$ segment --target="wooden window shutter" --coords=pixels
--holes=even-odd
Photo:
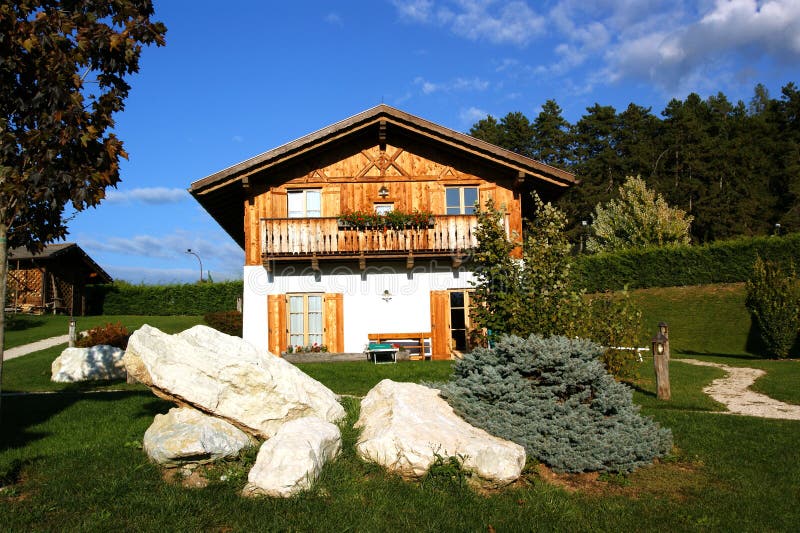
[[[431,331],[432,337],[431,341],[432,359],[447,359],[451,358],[450,345],[449,300],[449,295],[448,291],[430,291],[430,297],[431,319]]]
[[[321,216],[326,217],[340,216],[340,186],[336,185],[329,185],[322,188],[321,201]]]
[[[287,327],[286,298],[284,294],[278,295],[268,295],[268,323],[269,351],[276,355],[280,355],[287,348]]]
[[[445,187],[437,183],[435,183],[430,185],[429,192],[429,210],[435,215],[442,215],[446,213],[445,198]]]
[[[323,319],[324,323],[323,344],[325,344],[330,352],[339,353],[344,352],[344,335],[343,298],[343,294],[339,293],[326,293],[324,297]]]
[[[492,198],[496,203],[495,207],[500,210],[502,201],[497,199],[497,188],[496,184],[492,183],[487,183],[479,186],[479,203],[482,209],[484,208],[488,199]]]
[[[271,202],[271,208],[268,218],[286,218],[288,215],[287,194],[286,190],[282,190],[273,188],[270,190]]]

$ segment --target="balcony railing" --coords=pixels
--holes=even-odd
[[[431,255],[459,253],[474,248],[477,244],[476,234],[477,217],[473,215],[444,215],[431,217],[431,224],[427,227],[392,228],[388,227],[361,228],[343,227],[336,217],[312,218],[261,218],[262,252],[265,258],[285,256],[339,256],[416,254]]]

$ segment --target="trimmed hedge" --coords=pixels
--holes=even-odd
[[[243,281],[235,281],[195,284],[151,285],[132,285],[124,282],[103,286],[99,285],[87,287],[87,301],[88,313],[94,315],[158,315],[163,316],[186,315],[202,315],[213,312],[235,310],[238,298],[243,296]]]
[[[757,255],[785,267],[792,263],[800,266],[800,232],[779,237],[759,237],[720,241],[703,245],[682,245],[633,249],[620,252],[578,256],[575,267],[575,279],[579,287],[590,293],[621,289],[627,285],[629,289],[642,288],[699,285],[717,283],[743,282],[749,280]]]

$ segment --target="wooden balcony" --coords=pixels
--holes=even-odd
[[[428,227],[386,228],[362,228],[342,227],[336,217],[306,218],[261,218],[262,257],[267,268],[269,261],[311,258],[314,265],[318,259],[360,258],[363,266],[363,258],[376,257],[390,258],[437,257],[448,257],[461,258],[478,244],[475,234],[478,218],[473,215],[444,215],[432,217],[432,222]]]

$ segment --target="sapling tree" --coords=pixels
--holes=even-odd
[[[594,220],[591,227],[592,233],[587,242],[587,250],[594,252],[604,252],[649,245],[690,244],[690,228],[693,218],[680,209],[670,207],[662,196],[649,189],[642,177],[628,177],[623,185],[619,186],[619,197],[604,204],[598,204],[595,208]]]
[[[122,110],[130,88],[125,78],[138,72],[142,45],[164,45],[165,25],[151,20],[154,10],[151,0],[11,0],[0,4],[0,281],[0,300],[5,304],[8,247],[24,246],[33,251],[67,234],[64,210],[69,204],[76,212],[98,204],[104,197],[105,189],[119,182],[119,160],[128,157],[121,142],[110,130],[114,125],[113,114]],[[2,352],[5,322],[4,306],[0,310],[0,384],[2,380]]]

